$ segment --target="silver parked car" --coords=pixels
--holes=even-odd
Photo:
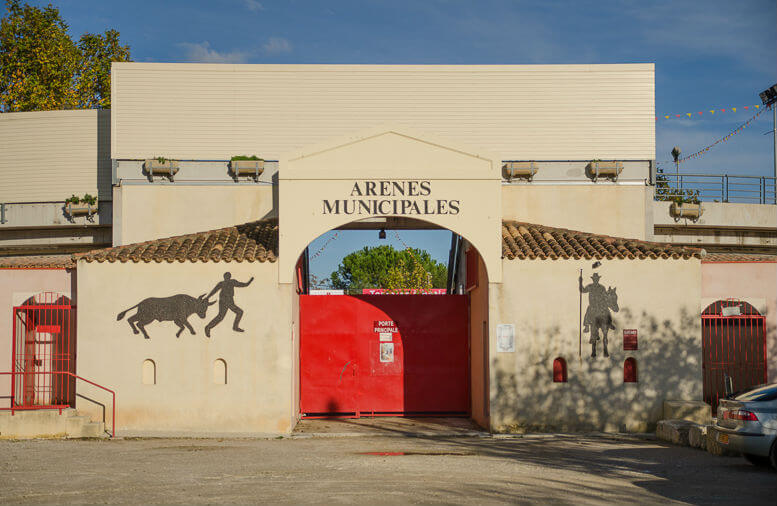
[[[716,427],[718,431],[717,438],[718,442],[735,451],[740,451],[748,461],[755,465],[772,465],[777,469],[777,404],[777,383],[758,386],[739,393],[730,398],[720,400],[718,406]]]

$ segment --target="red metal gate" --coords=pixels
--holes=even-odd
[[[32,409],[73,407],[75,398],[75,378],[70,374],[75,373],[75,344],[74,340],[75,314],[68,298],[55,293],[46,292],[30,298],[22,305],[13,308],[12,376],[12,407],[16,409]]]
[[[713,414],[716,413],[719,399],[725,396],[724,375],[732,377],[734,391],[738,391],[767,382],[765,318],[750,304],[736,300],[720,300],[707,307],[702,314],[703,382],[704,401],[711,405]]]
[[[366,416],[423,414],[467,415],[469,410],[469,371],[468,304],[466,295],[389,295],[321,296],[301,295],[300,367],[301,387],[300,409],[303,416]]]

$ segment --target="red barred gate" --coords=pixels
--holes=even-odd
[[[75,312],[68,298],[57,293],[45,292],[30,298],[22,306],[13,307],[12,379],[12,409],[32,409],[73,407],[75,399],[75,378],[70,374],[75,373]]]
[[[303,417],[336,416],[467,415],[469,411],[469,366],[468,297],[464,295],[300,295],[301,335],[300,339],[301,413]]]
[[[703,392],[705,402],[711,405],[713,414],[716,413],[719,399],[725,397],[724,376],[728,374],[732,379],[734,392],[767,382],[765,318],[751,305],[745,302],[736,300],[719,300],[707,307],[702,314]]]

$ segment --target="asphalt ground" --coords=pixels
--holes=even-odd
[[[777,472],[752,466],[740,458],[716,457],[702,451],[637,438],[600,435],[542,435],[507,438],[460,436],[434,437],[393,437],[381,436],[323,437],[310,434],[280,439],[129,439],[0,441],[0,504],[343,504],[366,505],[401,504],[704,504],[777,504]]]

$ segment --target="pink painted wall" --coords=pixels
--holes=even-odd
[[[0,372],[11,372],[11,364],[13,321],[12,315],[13,307],[22,303],[31,296],[43,292],[56,292],[69,297],[74,305],[75,281],[74,271],[63,269],[20,269],[0,268]],[[0,376],[0,408],[10,407],[11,380],[9,376]]]
[[[746,301],[758,309],[766,318],[767,344],[767,365],[769,382],[777,382],[777,262],[702,262],[702,301],[705,306],[710,303],[710,299],[719,299],[734,298]]]

